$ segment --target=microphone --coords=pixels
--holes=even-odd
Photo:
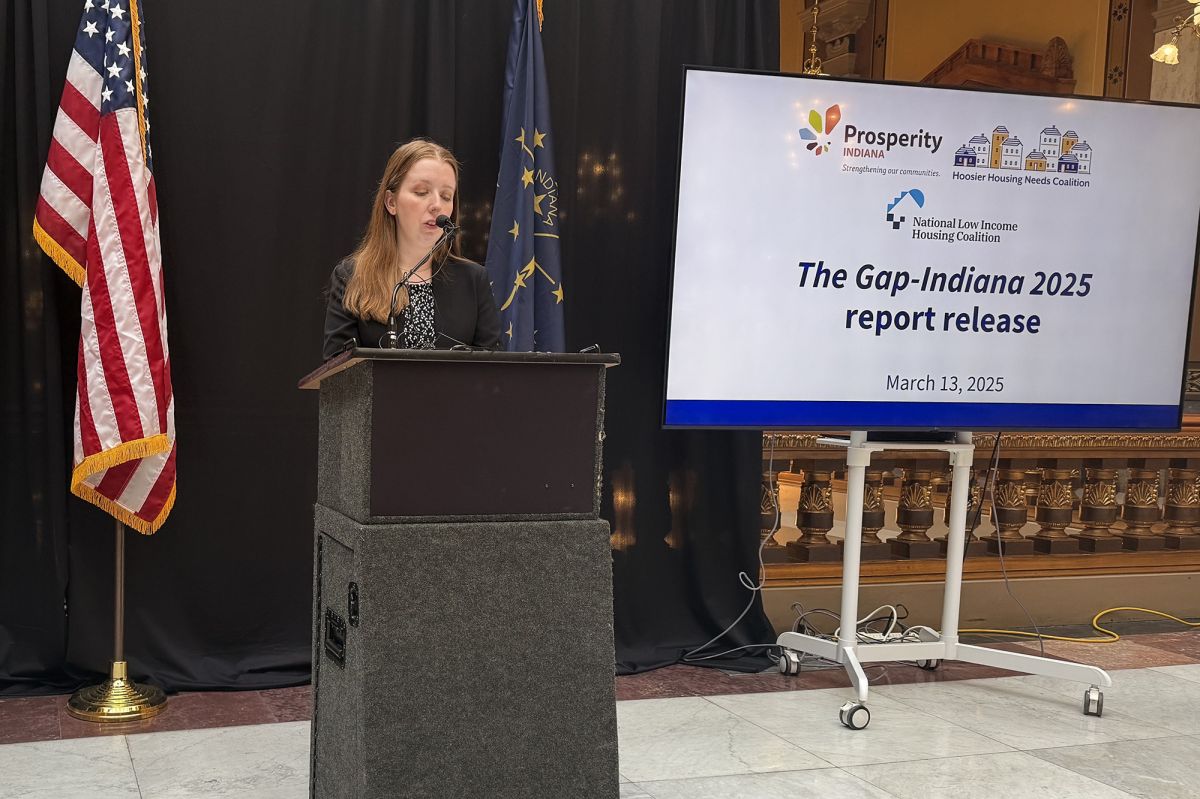
[[[397,321],[395,307],[399,290],[419,268],[429,260],[437,249],[454,236],[458,228],[447,215],[439,215],[435,221],[443,232],[433,246],[412,268],[408,270],[394,286],[389,306],[387,329],[384,337],[387,343],[385,348],[396,349],[398,341]]]
[[[486,347],[478,346],[466,343],[439,330],[435,332],[435,341],[438,338],[443,338],[453,343],[453,346],[449,347],[450,350],[478,352],[493,352],[494,350]]]

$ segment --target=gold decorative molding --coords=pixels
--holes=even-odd
[[[824,433],[787,433],[765,432],[763,436],[763,446],[765,451],[773,447],[777,449],[810,449],[817,448],[834,450],[839,448],[817,443],[817,439]]]
[[[1200,432],[1138,434],[1132,433],[1002,433],[1000,444],[1002,452],[1014,450],[1092,450],[1101,451],[1124,450],[1163,450],[1178,451],[1195,450],[1200,458]],[[767,432],[763,434],[764,455],[773,448],[778,452],[785,450],[815,450],[817,455],[839,452],[843,448],[818,443],[818,438],[839,433],[793,433]],[[973,438],[977,454],[994,446],[996,433],[975,433]]]
[[[1063,449],[1084,450],[1091,449],[1102,450],[1125,449],[1185,450],[1192,449],[1200,450],[1200,434],[1180,433],[1138,434],[1070,433],[1006,433],[1001,435],[1000,449]],[[996,433],[976,433],[973,438],[977,450],[994,446]]]

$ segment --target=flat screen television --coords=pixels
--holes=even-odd
[[[1179,429],[1200,224],[1200,108],[1195,107],[686,67],[678,178],[664,418],[667,427],[848,430],[1167,430]]]

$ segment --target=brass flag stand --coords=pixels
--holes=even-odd
[[[67,712],[75,718],[96,722],[121,722],[148,719],[160,713],[166,706],[167,700],[163,691],[155,686],[135,683],[128,679],[127,664],[124,658],[124,590],[125,556],[125,526],[119,519],[115,524],[115,601],[114,654],[110,679],[101,684],[82,688],[73,694],[67,704]]]

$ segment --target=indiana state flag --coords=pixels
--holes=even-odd
[[[516,0],[506,68],[501,158],[486,263],[501,317],[502,340],[509,351],[563,351],[565,347],[563,312],[564,295],[560,257],[559,190],[553,158],[547,83],[541,43],[541,0]]]

